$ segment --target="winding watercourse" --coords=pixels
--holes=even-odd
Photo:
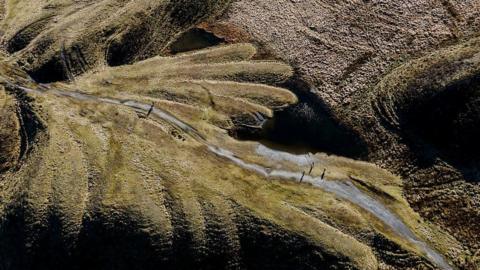
[[[270,169],[257,164],[246,162],[232,152],[224,148],[211,144],[193,127],[160,108],[154,108],[150,114],[160,119],[181,130],[205,146],[211,152],[218,156],[226,159],[242,168],[259,174],[267,178],[289,180],[298,182],[301,178],[303,183],[308,183],[323,190],[334,194],[340,198],[348,201],[358,206],[372,214],[386,225],[390,227],[397,235],[405,239],[414,245],[425,254],[425,255],[437,268],[445,270],[453,270],[444,257],[432,248],[424,241],[417,237],[409,227],[396,215],[380,202],[360,190],[350,180],[340,181],[327,180],[315,176],[307,175],[303,172],[299,172],[277,169]],[[56,89],[46,85],[40,85],[39,89],[34,89],[15,84],[5,79],[6,84],[27,93],[45,94],[48,93],[62,97],[71,98],[82,101],[90,101],[125,106],[129,107],[137,111],[146,112],[151,109],[151,105],[132,100],[122,100],[104,97],[100,97],[78,92]],[[258,143],[256,150],[256,154],[272,161],[284,161],[294,163],[301,166],[305,159],[305,155],[297,155],[279,151],[268,148]]]

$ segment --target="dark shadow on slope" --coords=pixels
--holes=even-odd
[[[6,85],[6,88],[9,93],[15,96],[18,106],[16,111],[18,120],[20,125],[19,132],[12,136],[19,136],[20,142],[20,146],[17,165],[12,167],[6,167],[0,166],[0,174],[10,169],[19,170],[22,160],[26,158],[32,149],[36,142],[40,133],[46,129],[40,118],[35,114],[34,110],[31,106],[31,99],[24,91],[13,86]],[[0,158],[0,163],[4,160],[8,160],[8,156]],[[4,142],[0,142],[1,145]]]
[[[196,50],[202,49],[210,47],[219,45],[224,43],[224,39],[222,39],[207,31],[203,29],[197,28],[193,28],[183,34],[171,44],[169,49],[172,54],[174,54]]]
[[[231,248],[227,243],[230,239],[227,234],[218,234],[224,231],[223,220],[211,221],[211,213],[206,212],[206,242],[195,241],[192,232],[193,228],[183,213],[178,213],[179,201],[169,198],[167,208],[175,213],[172,217],[173,233],[172,237],[155,235],[153,231],[147,230],[141,218],[134,213],[114,211],[108,214],[104,212],[86,216],[77,241],[75,231],[64,231],[69,221],[58,212],[50,211],[47,219],[42,222],[30,223],[35,215],[28,206],[19,206],[11,209],[0,224],[0,270],[26,270],[33,269],[44,270],[68,269],[129,270],[170,269],[180,270],[197,269],[201,270],[230,269],[232,260],[225,256]],[[286,230],[265,220],[258,219],[243,208],[238,210],[241,214],[235,222],[235,226],[238,230],[239,252],[235,260],[245,269],[296,269],[300,270],[327,269],[351,269],[349,259],[330,253],[301,235]]]
[[[28,71],[29,75],[38,83],[50,83],[54,82],[65,81],[69,79],[67,73],[65,66],[62,61],[60,56],[56,56],[51,59],[46,63],[37,69]]]
[[[50,23],[52,16],[49,16],[36,21],[26,26],[20,30],[7,42],[6,47],[7,52],[12,54],[25,48],[44,30],[48,23]]]
[[[331,254],[327,251],[301,235],[284,229],[265,220],[260,219],[251,214],[249,210],[239,206],[236,211],[242,214],[236,222],[241,246],[241,257],[246,269],[266,269],[287,270],[294,269],[298,270],[331,269],[356,269],[350,263],[348,258]]]
[[[118,40],[116,40],[109,44],[109,46],[106,51],[105,55],[108,66],[119,66],[133,63],[139,55],[139,53],[145,49],[145,45],[150,43],[148,36],[153,35],[152,30],[148,24],[148,22],[145,22],[131,29],[123,36]]]
[[[396,269],[433,269],[436,267],[424,258],[413,254],[406,251],[399,245],[380,234],[374,234],[370,240],[374,251],[379,258],[390,266]]]
[[[426,166],[430,166],[437,158],[441,158],[461,171],[466,179],[478,183],[480,176],[480,74],[472,77],[448,85],[443,89],[430,89],[425,96],[418,98],[414,104],[407,105],[407,109],[402,113],[402,123],[406,130],[408,138],[411,142],[411,146]]]
[[[253,132],[250,130],[242,130],[235,132],[238,138],[246,140],[257,140],[269,147],[280,150],[298,154],[324,152],[337,155],[360,159],[368,153],[367,146],[356,133],[340,124],[334,117],[332,112],[327,106],[316,94],[311,92],[309,84],[297,79],[292,79],[282,86],[294,92],[299,97],[299,103],[283,110],[275,113],[274,118],[269,120],[265,123],[261,132]]]

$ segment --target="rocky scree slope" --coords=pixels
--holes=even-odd
[[[461,242],[469,255],[462,259],[453,248],[450,256],[464,263],[467,268],[478,268],[478,258],[479,245],[480,199],[478,151],[478,84],[479,48],[478,43],[480,2],[476,0],[466,1],[449,0],[445,1],[325,1],[321,0],[261,2],[242,0],[234,3],[223,20],[209,27],[228,37],[231,31],[233,40],[255,40],[261,44],[273,55],[290,63],[302,79],[310,84],[303,89],[311,92],[317,103],[327,107],[328,116],[348,130],[353,142],[364,144],[368,150],[360,156],[352,151],[351,155],[370,161],[401,175],[406,187],[404,194],[414,208],[425,218],[438,225]],[[321,118],[320,114],[312,118]],[[333,143],[328,141],[324,145]]]

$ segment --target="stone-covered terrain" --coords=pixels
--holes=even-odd
[[[254,40],[265,46],[270,53],[290,63],[309,86],[303,88],[319,97],[318,102],[328,108],[327,113],[354,136],[354,141],[367,145],[368,153],[360,155],[354,152],[350,155],[373,162],[401,176],[405,184],[404,195],[412,206],[426,219],[439,225],[462,243],[474,259],[478,255],[479,247],[480,199],[478,149],[478,80],[480,64],[480,45],[478,37],[480,26],[480,1],[342,1],[314,1],[281,1],[257,4],[253,1],[240,1],[234,4],[223,20],[210,28],[226,36],[231,31],[234,38],[242,40]],[[457,257],[453,249],[452,257]]]

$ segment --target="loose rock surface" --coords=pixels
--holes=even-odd
[[[480,197],[478,151],[478,85],[480,48],[478,44],[480,1],[321,1],[279,1],[256,4],[252,1],[244,0],[233,4],[220,24],[223,28],[243,33],[243,39],[257,40],[272,54],[290,63],[319,99],[319,103],[326,104],[337,122],[351,131],[357,139],[367,145],[368,153],[361,157],[401,175],[405,184],[404,195],[412,206],[426,219],[436,224],[462,242],[468,255],[460,259],[455,250],[450,255],[465,263],[464,268],[478,269],[477,255],[479,247]]]

